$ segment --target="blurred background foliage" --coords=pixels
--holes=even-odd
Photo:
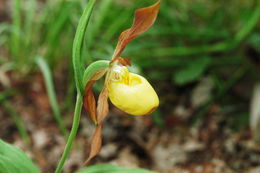
[[[133,41],[123,53],[123,57],[131,57],[133,64],[131,70],[142,74],[147,77],[158,92],[160,97],[161,105],[153,115],[155,122],[160,125],[172,114],[173,108],[181,104],[191,109],[192,116],[187,120],[193,122],[206,114],[210,106],[217,101],[225,113],[240,113],[233,121],[242,121],[242,126],[248,124],[248,104],[253,84],[259,80],[260,48],[260,27],[259,23],[260,9],[259,1],[255,0],[217,0],[181,0],[162,0],[160,13],[154,26],[147,32]],[[23,93],[24,87],[34,83],[33,79],[39,75],[40,68],[35,63],[37,58],[43,58],[47,63],[53,77],[55,89],[57,93],[61,112],[73,109],[75,91],[71,58],[72,45],[75,32],[79,19],[87,2],[86,0],[0,0],[0,10],[0,71],[1,83],[0,88],[2,97],[1,102],[9,103],[7,98],[18,93]],[[96,60],[105,59],[110,59],[120,33],[132,24],[134,10],[149,5],[155,1],[141,0],[98,0],[87,31],[83,51],[83,55],[87,65]],[[194,95],[195,89],[201,84],[206,87],[201,94]],[[100,91],[102,83],[95,85],[97,91]]]
[[[253,85],[259,80],[260,27],[259,20],[260,3],[256,0],[233,0],[227,1],[221,0],[217,1],[209,0],[162,0],[159,16],[154,26],[147,32],[133,41],[124,52],[123,57],[132,57],[133,64],[131,70],[142,74],[147,77],[158,92],[162,104],[153,116],[156,123],[162,125],[166,117],[173,114],[171,110],[181,104],[192,109],[189,121],[197,120],[207,113],[209,107],[217,101],[221,106],[224,112],[231,113],[241,112],[241,116],[237,116],[239,124],[248,124],[248,103]],[[86,0],[0,0],[0,35],[0,56],[1,102],[10,104],[7,98],[18,93],[22,93],[26,88],[20,88],[33,82],[34,76],[39,74],[39,68],[36,64],[36,59],[40,57],[46,60],[53,76],[54,84],[62,112],[73,109],[75,91],[71,59],[71,53],[73,40],[78,21],[87,2]],[[87,65],[95,60],[110,59],[120,33],[132,24],[134,10],[152,4],[147,0],[98,0],[86,34],[83,56]],[[200,84],[207,87],[205,91],[194,96],[194,91]],[[102,82],[96,86],[96,91],[100,91]],[[28,83],[23,86],[19,83]]]
[[[161,7],[158,18],[155,24],[150,30],[134,40],[128,45],[122,56],[132,59],[131,71],[139,73],[146,77],[154,87],[160,98],[160,106],[152,115],[152,126],[161,129],[165,134],[171,127],[176,133],[184,134],[182,127],[200,124],[201,133],[199,139],[205,140],[207,144],[206,153],[212,154],[207,149],[216,151],[213,145],[215,140],[219,138],[221,146],[225,137],[223,127],[227,126],[235,132],[248,131],[249,121],[249,110],[253,87],[260,81],[260,62],[260,2],[256,0],[161,0]],[[39,127],[59,127],[61,133],[66,136],[71,124],[72,115],[75,102],[75,90],[71,57],[73,40],[80,17],[87,4],[87,0],[0,0],[0,115],[9,115],[16,129],[27,144],[34,138],[34,131]],[[151,5],[156,1],[149,0],[97,0],[86,34],[85,42],[83,48],[83,57],[85,61],[85,66],[96,60],[111,58],[120,33],[131,26],[133,18],[133,14],[136,9]],[[12,136],[15,132],[8,124],[8,116],[0,116],[0,137],[10,142],[14,140]],[[52,164],[51,168],[38,159],[42,169],[46,167],[53,170],[56,164],[50,159],[48,163]],[[151,133],[147,131],[136,132],[141,129],[137,123],[132,130],[140,135]],[[100,92],[103,82],[99,81],[95,86],[96,95]],[[216,122],[219,132],[211,131],[212,120]],[[28,122],[28,116],[35,118],[34,124],[22,122]],[[120,114],[111,104],[111,114]],[[116,121],[116,129],[119,123],[124,126],[125,121]],[[229,163],[233,169],[240,170],[235,164]],[[241,167],[249,162],[242,160]],[[244,149],[247,156],[249,149]],[[205,133],[209,132],[207,140]],[[57,124],[54,123],[53,114]],[[54,135],[53,130],[49,134]],[[63,143],[59,147],[63,149]],[[136,126],[140,129],[134,130]],[[108,119],[109,123],[114,122]],[[232,156],[237,157],[233,152]],[[201,158],[206,158],[203,154]],[[157,136],[158,140],[162,139]],[[250,153],[258,153],[254,151]]]

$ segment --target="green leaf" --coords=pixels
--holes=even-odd
[[[121,167],[109,164],[99,164],[97,165],[91,166],[87,168],[84,168],[76,172],[77,173],[157,173],[155,172],[139,168],[129,168]]]
[[[0,172],[3,173],[40,173],[39,169],[35,166],[33,162],[27,157],[23,151],[18,148],[6,143],[0,139]]]
[[[202,57],[200,58],[188,63],[186,67],[176,72],[174,76],[174,80],[176,84],[181,85],[186,84],[190,82],[192,82],[198,79],[206,70],[209,67],[210,63],[210,58],[208,57]]]
[[[90,17],[95,4],[96,0],[89,0],[87,6],[84,11],[82,16],[81,17],[77,28],[76,33],[73,44],[73,53],[72,51],[73,66],[75,78],[76,86],[78,92],[82,95],[83,95],[84,91],[84,87],[82,82],[84,70],[83,63],[84,65],[83,60],[81,54],[82,53],[81,51],[85,35],[86,28],[87,28]]]

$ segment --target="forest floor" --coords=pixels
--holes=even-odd
[[[256,173],[260,172],[260,148],[253,143],[249,128],[246,126],[237,131],[232,128],[229,119],[226,115],[222,115],[218,105],[216,104],[211,105],[202,120],[192,125],[187,122],[185,116],[196,116],[189,113],[191,111],[183,106],[177,106],[170,102],[168,106],[172,106],[172,112],[162,112],[165,116],[163,126],[156,125],[151,116],[131,116],[127,115],[110,105],[110,112],[103,125],[103,142],[102,149],[99,155],[92,160],[90,164],[105,163],[111,163],[122,166],[129,167],[140,167],[164,173],[219,173],[223,172],[228,173],[238,172],[249,173]],[[26,82],[12,84],[23,91],[13,96],[10,101],[16,110],[25,124],[30,136],[31,143],[27,144],[23,142],[10,116],[0,107],[0,138],[21,148],[37,163],[43,172],[53,172],[62,153],[66,142],[64,138],[61,134],[54,119],[41,75],[37,75]],[[83,110],[79,131],[70,156],[65,165],[64,173],[70,173],[83,166],[83,163],[87,157],[89,150],[91,136],[94,130],[94,126]],[[73,110],[62,113],[67,129],[70,129],[72,122]],[[63,98],[59,96],[59,101]]]

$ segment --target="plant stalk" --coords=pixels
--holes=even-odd
[[[84,87],[83,83],[83,76],[84,70],[83,66],[84,62],[81,55],[82,47],[86,30],[93,8],[95,4],[96,0],[89,0],[87,6],[82,15],[79,22],[74,40],[73,45],[72,59],[76,85],[77,91],[77,96],[76,107],[75,107],[73,123],[71,131],[61,159],[56,169],[55,173],[60,173],[72,147],[72,144],[76,136],[79,125],[80,120],[81,110],[83,103],[83,99],[85,85]]]
[[[78,93],[76,103],[74,114],[73,122],[71,131],[67,141],[67,143],[64,150],[63,154],[57,167],[55,171],[55,173],[60,173],[62,169],[70,151],[72,146],[72,144],[76,136],[80,121],[81,111],[82,106],[83,102],[82,100],[82,96]]]

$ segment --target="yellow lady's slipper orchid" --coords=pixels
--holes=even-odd
[[[159,104],[159,100],[157,95],[153,88],[145,78],[137,74],[130,73],[126,67],[117,65],[114,65],[111,70],[110,77],[108,84],[109,97],[112,103],[117,107],[127,113],[134,115],[144,115],[150,113],[157,108]]]

